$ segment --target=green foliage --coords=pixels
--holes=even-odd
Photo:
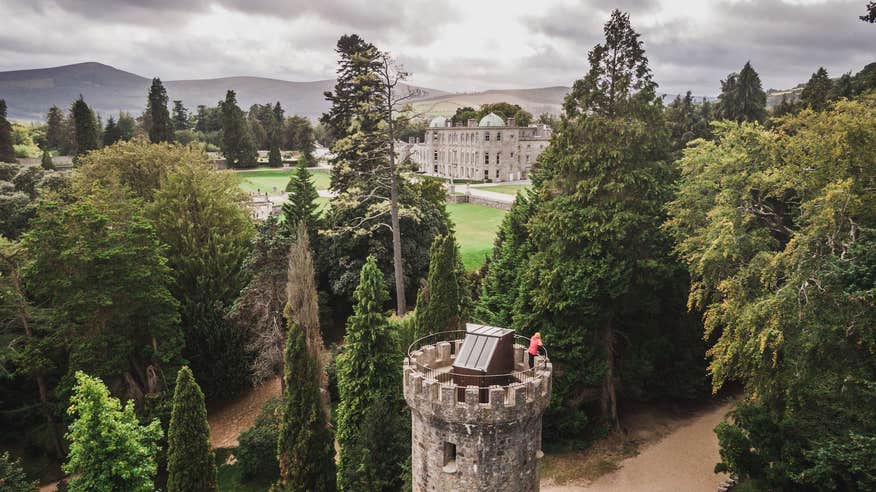
[[[174,130],[178,131],[191,130],[191,125],[189,112],[181,100],[173,100],[173,126]]]
[[[279,474],[279,468],[277,455],[278,435],[280,428],[281,401],[277,398],[270,398],[261,410],[253,426],[240,434],[238,438],[239,444],[235,451],[235,457],[242,469],[242,475],[245,480],[265,479],[274,480]]]
[[[7,108],[5,100],[0,99],[0,163],[15,163],[17,162],[15,150],[13,146],[12,127],[10,123],[7,119]]]
[[[81,95],[73,104],[71,109],[73,128],[74,126],[73,137],[76,159],[99,147],[99,128],[96,117],[90,107],[85,102]]]
[[[46,146],[47,150],[60,150],[64,144],[66,138],[64,117],[61,111],[58,107],[53,105],[49,110],[46,117]]]
[[[397,490],[401,487],[402,468],[409,454],[409,434],[404,434],[404,425],[388,425],[402,420],[406,408],[401,396],[401,378],[397,368],[401,361],[383,306],[389,297],[384,280],[374,257],[370,256],[363,267],[355,294],[354,314],[348,319],[344,351],[337,361],[340,402],[337,412],[337,439],[341,449],[338,465],[338,489],[344,491],[374,491]]]
[[[257,162],[257,147],[251,129],[243,112],[237,104],[236,95],[233,90],[229,90],[224,101],[220,101],[222,133],[222,150],[230,168],[254,167]]]
[[[762,87],[758,73],[752,68],[751,63],[747,62],[739,73],[730,73],[726,80],[721,80],[722,91],[719,97],[719,114],[721,118],[738,122],[763,122],[766,117],[766,107],[767,97]]]
[[[110,116],[104,129],[103,134],[103,145],[108,146],[112,145],[123,138],[122,137],[119,127],[117,125],[113,116]]]
[[[317,200],[319,196],[315,186],[313,177],[303,164],[299,164],[294,175],[290,179],[286,187],[288,194],[288,201],[282,205],[282,211],[287,232],[291,237],[299,223],[303,222],[310,238],[315,242],[321,221],[321,214]]]
[[[167,492],[209,492],[217,490],[215,461],[210,442],[210,433],[203,393],[194,378],[191,371],[186,365],[178,371],[168,434],[167,483]]]
[[[157,469],[155,455],[158,449],[157,442],[162,436],[160,423],[157,419],[145,426],[141,426],[134,411],[133,401],[122,407],[118,399],[111,397],[106,387],[100,379],[76,372],[76,383],[68,412],[74,419],[69,430],[70,451],[63,471],[74,476],[69,487],[70,492],[113,492],[122,490],[136,492],[150,492],[154,490],[153,481]]]
[[[770,489],[794,490],[807,486],[824,489],[867,490],[872,480],[872,467],[860,466],[872,450],[876,418],[876,373],[871,362],[876,343],[873,332],[876,292],[876,186],[876,96],[871,94],[854,101],[841,101],[821,112],[806,110],[785,119],[771,131],[756,125],[723,124],[717,127],[717,142],[698,142],[688,149],[680,163],[683,174],[676,199],[669,205],[670,219],[665,227],[676,237],[678,252],[689,265],[692,278],[688,305],[703,312],[707,338],[712,341],[709,370],[715,390],[730,381],[743,381],[750,397],[733,422],[720,427],[723,467],[741,476],[765,481]]]
[[[38,490],[38,482],[30,480],[22,469],[20,460],[13,460],[8,452],[3,452],[0,456],[0,490],[8,492],[33,492]]]
[[[426,285],[421,290],[417,300],[417,322],[419,337],[443,331],[464,329],[464,325],[468,318],[469,305],[467,281],[458,246],[452,232],[436,238],[431,248],[429,272]]]
[[[166,90],[158,77],[152,79],[152,84],[149,90],[146,113],[147,111],[149,125],[147,129],[149,140],[154,143],[169,142],[173,141],[174,129],[174,122],[171,120],[168,108],[168,98]]]
[[[302,156],[310,157],[315,147],[315,135],[313,127],[308,119],[302,116],[294,115],[285,119],[283,139],[284,139],[284,149],[296,150],[302,153]]]
[[[44,193],[54,188],[60,189],[64,188],[65,180],[56,173],[45,171],[40,167],[7,163],[0,163],[0,234],[10,239],[16,239],[27,230],[30,219],[35,215],[37,198]]]
[[[487,103],[480,106],[478,110],[467,106],[458,108],[450,120],[454,125],[459,124],[466,125],[469,119],[473,119],[477,122],[482,118],[492,112],[496,114],[506,121],[510,118],[515,118],[517,126],[527,127],[533,122],[533,118],[532,114],[523,109],[518,105],[505,102],[499,102],[495,103]]]
[[[680,156],[680,151],[691,141],[698,138],[709,138],[711,134],[710,126],[711,118],[711,103],[704,101],[698,108],[694,102],[690,91],[683,97],[677,96],[675,100],[667,106],[664,115],[670,134],[671,148],[675,155]]]
[[[805,86],[801,93],[801,102],[816,111],[821,111],[827,108],[833,86],[826,70],[821,66],[811,77]]]

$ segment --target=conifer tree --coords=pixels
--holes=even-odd
[[[47,114],[46,121],[47,126],[46,135],[47,146],[49,150],[60,150],[64,142],[64,118],[62,112],[57,106],[53,105]]]
[[[7,108],[5,100],[0,99],[0,162],[16,163],[17,161],[13,144],[12,133],[12,129],[11,125],[7,119]]]
[[[319,196],[311,174],[303,165],[299,163],[294,174],[285,188],[288,193],[288,201],[282,205],[282,212],[285,218],[285,224],[290,235],[299,222],[303,222],[311,240],[315,240],[318,229],[321,222],[317,200]]]
[[[348,319],[344,351],[338,358],[338,384],[340,399],[337,415],[337,439],[340,446],[340,455],[338,463],[338,489],[345,492],[397,490],[402,486],[402,467],[406,460],[404,441],[409,441],[409,435],[399,435],[400,426],[388,424],[398,420],[399,415],[403,415],[404,404],[401,400],[401,383],[398,368],[400,358],[396,351],[388,319],[382,309],[389,297],[383,274],[378,268],[374,256],[369,256],[360,272],[360,281],[354,295],[354,314]],[[381,411],[380,417],[376,418],[372,411],[378,407]],[[380,426],[375,433],[375,425]]]
[[[47,150],[43,150],[41,158],[41,167],[46,170],[56,170],[55,166],[52,160],[50,152]]]
[[[168,432],[168,448],[167,467],[168,473],[167,492],[209,492],[217,490],[215,458],[210,443],[210,432],[203,394],[188,366],[183,366],[178,372],[172,405],[171,417]]]
[[[825,110],[829,102],[832,84],[827,71],[821,66],[811,77],[804,88],[801,93],[801,99],[802,103],[816,111],[820,111]]]
[[[99,132],[94,114],[91,109],[85,102],[81,95],[74,103],[71,110],[74,127],[75,155],[76,159],[99,147]]]
[[[443,331],[463,329],[468,317],[468,287],[458,245],[452,232],[436,237],[431,248],[429,272],[427,283],[418,296],[416,317],[419,337]]]
[[[121,137],[118,127],[113,116],[110,116],[104,129],[103,136],[103,145],[108,146],[112,145],[118,141]]]
[[[269,134],[269,142],[270,146],[268,160],[268,165],[271,167],[282,167],[282,158],[280,150],[280,131],[277,124],[275,123]]]
[[[843,98],[849,99],[853,97],[854,93],[852,82],[852,77],[850,71],[840,76],[840,78],[832,85],[830,95],[830,100],[837,100]]]
[[[728,75],[727,79],[721,82],[722,86],[722,92],[719,96],[720,115],[724,119],[740,122],[747,121],[755,121],[762,122],[766,116],[766,110],[767,96],[762,87],[758,73],[753,68],[749,62],[747,62],[738,74],[734,73]]]
[[[257,151],[255,143],[244,114],[237,104],[236,95],[233,90],[228,90],[224,101],[220,102],[222,117],[222,126],[223,142],[222,149],[229,166],[235,168],[255,166],[257,161]]]
[[[160,79],[156,77],[153,79],[148,96],[147,111],[149,115],[149,122],[148,133],[150,141],[154,143],[173,141],[174,134],[173,126],[168,108],[168,98],[167,93]]]
[[[334,441],[328,426],[328,408],[323,403],[321,384],[323,380],[323,370],[320,360],[322,349],[322,340],[319,334],[317,298],[312,260],[306,232],[300,224],[299,233],[290,250],[289,266],[288,299],[284,314],[288,328],[284,353],[284,391],[281,404],[282,413],[278,441],[278,458],[281,478],[272,490],[279,491],[314,492],[332,492],[336,490],[336,477]]]
[[[182,130],[186,130],[191,128],[189,117],[189,112],[181,100],[173,100],[173,121],[174,129],[179,131]]]
[[[153,479],[157,470],[155,456],[162,433],[160,422],[157,418],[145,426],[141,426],[135,411],[133,401],[129,401],[123,408],[118,399],[111,397],[107,388],[100,379],[91,377],[80,371],[76,371],[76,383],[68,412],[74,418],[67,436],[70,443],[70,450],[63,471],[74,476],[69,485],[70,492],[113,492],[117,491],[150,492],[154,490]]]

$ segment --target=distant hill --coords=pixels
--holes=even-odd
[[[89,62],[50,68],[0,72],[0,98],[7,101],[9,118],[25,120],[42,120],[52,104],[67,109],[80,94],[98,113],[106,115],[124,111],[137,115],[144,110],[151,79],[95,62]],[[236,91],[239,104],[245,109],[253,104],[280,101],[287,114],[299,114],[315,119],[329,107],[322,93],[333,88],[334,80],[298,82],[256,77],[229,77],[216,79],[163,81],[170,100],[179,99],[191,110],[202,104],[212,106],[225,97],[228,88]],[[420,99],[445,95],[444,91],[419,87],[424,93]]]

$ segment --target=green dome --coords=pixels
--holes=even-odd
[[[501,127],[506,125],[503,119],[494,113],[491,112],[480,120],[478,124],[479,127]]]
[[[430,121],[429,126],[430,128],[439,127],[445,127],[446,125],[446,118],[442,116],[437,116]]]

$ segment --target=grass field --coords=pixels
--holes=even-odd
[[[285,188],[294,170],[270,169],[259,169],[250,171],[236,171],[235,173],[240,182],[241,189],[247,192],[257,192],[275,194],[281,193]],[[314,178],[314,184],[318,190],[324,190],[329,188],[330,176],[327,172],[318,170],[309,170]]]
[[[502,185],[483,187],[479,187],[479,189],[492,192],[507,194],[516,196],[519,191],[525,190],[530,188],[530,185],[524,185]]]
[[[465,203],[447,204],[447,209],[454,224],[457,239],[460,244],[461,254],[464,265],[467,270],[474,270],[482,266],[485,256],[491,252],[495,237],[506,211],[484,206]]]

